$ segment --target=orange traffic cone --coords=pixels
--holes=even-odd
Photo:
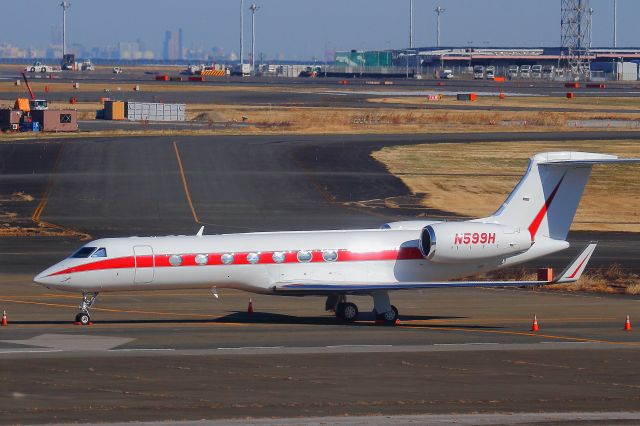
[[[252,299],[250,298],[248,307],[248,311],[246,311],[250,314],[252,314],[254,311],[252,304]]]
[[[1,322],[1,326],[8,326],[8,322],[6,312],[4,309],[3,312]]]
[[[534,317],[531,330],[532,332],[536,332],[539,331],[539,327],[536,314]]]
[[[631,325],[629,315],[627,315],[624,327],[624,331],[631,331]],[[3,318],[3,326],[4,324],[4,316]]]

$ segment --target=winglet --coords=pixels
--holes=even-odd
[[[198,237],[202,237],[203,235],[204,230],[204,226],[201,226],[201,227],[197,233],[196,236]]]
[[[589,260],[597,245],[597,242],[591,242],[572,262],[560,275],[553,280],[553,283],[570,283],[575,282],[579,279],[586,267]]]

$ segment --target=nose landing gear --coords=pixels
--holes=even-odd
[[[83,299],[79,306],[81,312],[76,315],[74,324],[79,325],[92,325],[89,313],[89,309],[93,306],[98,295],[98,292],[90,293],[83,293]]]

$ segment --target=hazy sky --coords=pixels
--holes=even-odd
[[[408,45],[408,0],[255,0],[261,8],[256,14],[257,50],[271,57],[277,52],[284,52],[288,58],[322,57],[325,50],[402,48]],[[186,46],[221,47],[228,51],[239,49],[239,0],[71,0],[72,4],[68,14],[68,44],[79,42],[87,47],[113,45],[120,41],[144,40],[148,49],[160,51],[165,29],[183,28]],[[431,46],[435,44],[435,15],[432,10],[439,4],[447,9],[441,19],[443,45],[558,46],[560,35],[560,0],[414,0],[414,34],[416,46]],[[60,0],[2,0],[2,12],[0,16],[0,43],[7,42],[24,47],[31,45],[43,47],[50,43],[51,26],[62,25]],[[639,46],[639,34],[636,26],[640,11],[640,0],[618,0],[618,46]],[[613,0],[591,0],[594,10],[593,46],[612,45]],[[247,9],[245,16],[245,50],[250,46],[250,14]],[[245,0],[246,9],[251,1]]]

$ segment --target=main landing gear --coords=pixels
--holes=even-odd
[[[93,306],[98,295],[98,292],[90,293],[83,293],[83,299],[79,306],[81,312],[76,315],[75,320],[75,324],[84,325],[90,325],[91,321],[89,313],[89,309]]]
[[[399,316],[397,308],[390,304],[388,294],[385,290],[384,292],[376,292],[371,295],[374,300],[374,307],[373,314],[375,315],[376,323],[381,323],[387,325],[395,325]],[[325,309],[329,311],[334,311],[337,318],[347,322],[352,322],[356,320],[359,313],[357,305],[346,300],[346,295],[332,295],[327,298]]]

